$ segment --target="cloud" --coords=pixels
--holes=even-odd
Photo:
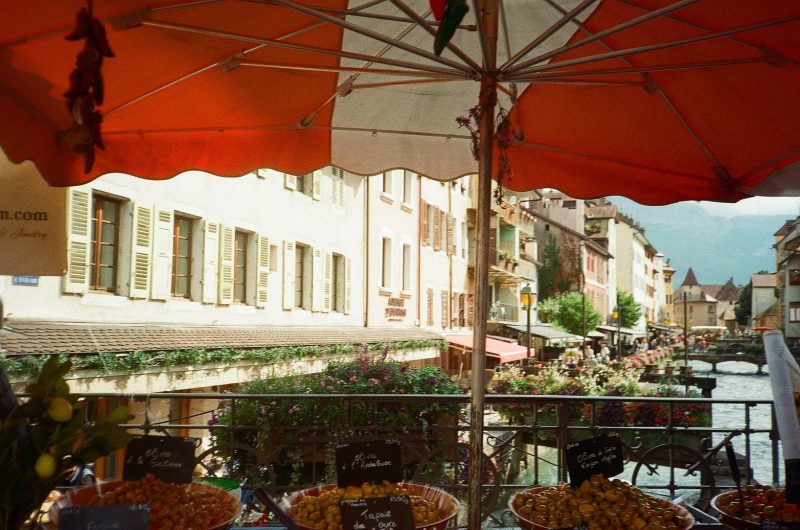
[[[710,214],[722,217],[732,217],[754,215],[783,215],[790,219],[800,215],[800,197],[753,197],[734,203],[723,203],[704,201],[696,203]]]

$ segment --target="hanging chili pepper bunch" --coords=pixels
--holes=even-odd
[[[494,192],[494,198],[500,206],[503,202],[503,183],[511,180],[512,174],[510,159],[506,152],[512,141],[513,128],[505,108],[499,107],[498,113],[496,117],[496,128],[494,137],[498,152],[498,166],[495,178],[499,184]],[[479,138],[479,123],[482,110],[479,104],[468,110],[468,116],[457,116],[456,121],[460,128],[464,127],[469,131],[471,138],[471,151],[475,160],[480,161]]]
[[[434,42],[434,52],[438,57],[452,38],[456,30],[466,14],[469,10],[466,0],[429,0],[434,17],[439,24]]]
[[[78,53],[75,68],[69,76],[70,88],[64,95],[68,108],[75,124],[64,134],[64,140],[74,154],[85,157],[84,171],[88,173],[93,167],[95,156],[95,146],[104,149],[100,131],[103,116],[95,107],[102,104],[104,97],[104,88],[101,70],[104,57],[115,57],[107,41],[105,28],[100,21],[92,16],[91,0],[89,0],[89,6],[81,8],[77,15],[75,28],[65,37],[74,41],[85,39],[85,45],[82,51]]]

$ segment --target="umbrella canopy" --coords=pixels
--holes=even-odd
[[[300,174],[331,164],[359,174],[376,174],[388,168],[409,168],[436,180],[477,172],[469,131],[455,122],[477,104],[481,78],[499,82],[499,104],[511,113],[511,144],[505,153],[513,175],[503,183],[517,190],[554,186],[578,198],[622,194],[643,203],[660,204],[688,199],[735,201],[748,195],[800,194],[800,107],[795,102],[800,86],[800,3],[774,0],[745,5],[723,0],[562,0],[501,2],[496,46],[470,13],[440,58],[431,53],[436,26],[426,0],[297,0],[256,1],[94,0],[93,14],[104,23],[114,55],[101,66],[105,89],[102,130],[105,146],[89,174],[61,139],[74,122],[63,97],[82,42],[65,40],[82,0],[2,0],[5,15],[0,23],[0,108],[0,144],[13,161],[33,160],[50,184],[79,184],[107,172],[118,171],[163,180],[191,167],[233,177],[264,166]]]
[[[67,39],[81,0],[0,0],[0,145],[12,162],[31,160],[53,185],[74,185],[117,170],[152,179],[164,179],[191,168],[231,177],[262,167],[300,174],[331,164],[365,176],[390,168],[407,168],[434,179],[446,180],[477,171],[480,175],[478,196],[473,388],[482,388],[487,309],[488,235],[492,168],[499,168],[505,186],[520,190],[552,186],[580,198],[619,194],[650,205],[689,199],[735,201],[750,195],[800,195],[800,109],[795,100],[800,88],[800,2],[764,0],[756,4],[718,0],[469,0],[470,11],[440,57],[431,52],[437,27],[427,0],[94,0],[92,15],[105,25],[112,56],[96,23],[79,22],[76,41]],[[483,409],[482,392],[472,392],[470,506],[480,506]],[[98,78],[97,57],[80,56],[77,77],[69,78],[88,32],[90,48],[106,55]],[[97,108],[102,112],[102,151],[88,147],[99,139]],[[480,514],[470,509],[469,528],[480,527]],[[99,79],[104,80],[104,97],[98,97]],[[496,122],[502,133],[494,150]]]

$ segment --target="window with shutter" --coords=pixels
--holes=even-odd
[[[289,310],[294,308],[295,300],[295,243],[291,241],[283,241],[283,254],[282,267],[283,265],[282,305],[283,309]]]
[[[426,203],[422,201],[421,205],[419,217],[420,223],[420,229],[421,245],[430,245],[429,233],[428,224],[428,211],[431,206]]]
[[[314,200],[321,200],[321,175],[316,171],[311,174],[311,195]]]
[[[447,216],[446,212],[442,210],[438,210],[439,215],[440,219],[440,250],[447,252],[448,249],[447,244]]]
[[[152,264],[151,299],[158,300],[166,300],[170,298],[171,290],[173,251],[173,211],[157,209],[154,221],[153,251]]]
[[[312,295],[311,306],[311,310],[315,312],[321,312],[324,304],[323,300],[325,284],[324,256],[320,248],[314,248],[311,250],[312,256],[312,287],[311,291]]]
[[[466,309],[466,295],[463,293],[459,295],[459,327],[466,327],[466,319],[465,315]]]
[[[344,199],[345,181],[344,172],[341,168],[332,167],[332,204],[339,207],[344,207]]]
[[[147,298],[149,290],[151,263],[151,248],[153,217],[153,212],[151,208],[135,204],[133,220],[133,239],[130,291],[130,298]]]
[[[262,308],[266,307],[268,300],[268,289],[269,283],[270,261],[271,257],[270,252],[271,249],[268,236],[258,235],[257,254],[256,294],[256,307]]]
[[[118,255],[119,251],[119,228],[121,204],[118,200],[94,194],[93,198],[90,255],[90,274],[89,285],[90,289],[112,292],[116,292],[117,288]]]
[[[235,230],[233,227],[221,225],[220,230],[218,294],[218,302],[221,304],[231,304],[233,301],[234,261],[234,246]]]
[[[442,236],[441,211],[437,208],[433,206],[433,248],[438,251],[442,249]]]
[[[313,296],[313,278],[312,255],[310,247],[299,243],[295,243],[294,252],[294,307],[301,309],[310,309]]]
[[[443,329],[449,328],[449,294],[446,290],[442,290],[440,294],[441,294],[441,325]]]
[[[468,328],[473,328],[474,318],[474,295],[472,294],[467,295],[466,320],[466,324]]]
[[[408,170],[404,170],[403,183],[403,187],[402,202],[410,205],[413,199],[413,191],[414,173]]]
[[[194,228],[194,220],[190,218],[176,214],[174,217],[172,239],[172,254],[171,295],[175,297],[191,299],[191,285],[192,277],[191,270],[193,246],[192,241],[192,236]]]
[[[334,292],[334,255],[329,252],[324,252],[324,284],[323,303],[322,312],[330,312],[335,307],[333,298]]]
[[[203,249],[203,268],[202,291],[202,302],[210,304],[216,303],[217,299],[218,283],[219,244],[219,236],[220,224],[215,222],[206,221],[204,226]]]
[[[296,176],[285,172],[284,177],[284,184],[286,189],[294,190],[298,190],[298,182]]]
[[[436,213],[437,209],[433,205],[429,205],[426,213],[427,225],[428,228],[427,233],[427,237],[430,245],[434,245],[434,220]]]
[[[433,316],[434,308],[434,291],[430,287],[427,291],[427,322],[426,322],[428,326],[434,326],[434,314]]]
[[[232,301],[238,303],[247,303],[248,253],[248,244],[249,234],[243,231],[236,230],[234,235],[233,270],[233,288]]]
[[[382,240],[382,264],[381,287],[388,288],[392,288],[392,280],[391,275],[392,271],[391,267],[392,251],[392,243],[390,238],[383,237]]]
[[[451,328],[455,328],[459,326],[458,318],[459,312],[459,295],[455,293],[451,293],[450,316]]]
[[[89,214],[90,202],[89,192],[73,188],[67,190],[67,270],[63,283],[63,292],[68,293],[87,293],[89,285],[89,276],[90,218]]]
[[[352,282],[352,258],[344,258],[344,279],[345,277],[344,286],[345,284],[343,312],[346,314],[350,314],[351,310]]]
[[[411,245],[407,244],[403,244],[402,265],[403,265],[402,272],[402,291],[408,292],[412,290],[411,281],[411,270],[412,266],[411,259]]]
[[[446,241],[445,245],[446,251],[448,255],[452,255],[456,253],[455,246],[455,218],[451,214],[447,213],[446,216]]]

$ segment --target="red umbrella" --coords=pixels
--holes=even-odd
[[[91,90],[99,80],[96,57],[81,56],[78,79],[69,77],[84,46],[106,53],[96,22],[75,41],[66,40],[81,0],[0,0],[0,146],[12,161],[32,160],[52,185],[73,185],[118,170],[160,180],[191,168],[234,177],[263,166],[298,174],[331,164],[363,175],[401,166],[442,181],[477,171],[480,175],[476,238],[487,242],[493,160],[507,186],[518,190],[552,186],[580,198],[620,194],[651,205],[690,199],[734,201],[750,195],[800,195],[800,67],[800,3],[780,0],[752,3],[723,0],[569,0],[469,1],[471,10],[440,57],[431,52],[437,27],[426,0],[349,1],[343,0],[95,0],[92,15],[104,24],[114,56],[105,58],[100,69],[105,88],[104,98]],[[480,389],[487,310],[488,245],[477,246],[473,386]],[[471,504],[479,505],[483,410],[483,395],[473,392]],[[497,122],[501,125],[497,150],[491,140]],[[479,528],[479,514],[470,513],[470,528]],[[102,138],[105,150],[90,149]]]

